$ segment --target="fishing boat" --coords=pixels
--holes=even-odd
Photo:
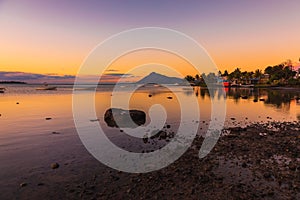
[[[58,87],[50,86],[43,86],[45,87],[36,88],[36,90],[56,90],[57,88]]]
[[[38,90],[55,90],[58,88],[54,86],[47,86],[49,85],[45,82],[43,87],[37,88],[35,89]]]

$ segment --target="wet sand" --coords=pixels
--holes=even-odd
[[[145,174],[130,174],[114,170],[102,164],[96,160],[86,151],[74,129],[59,130],[56,134],[45,132],[33,137],[17,137],[10,139],[9,143],[1,142],[0,161],[0,199],[300,199],[300,122],[288,123],[271,122],[262,124],[254,124],[244,128],[237,127],[224,130],[224,133],[211,153],[203,159],[198,159],[198,154],[203,138],[197,137],[192,146],[183,156],[174,163],[161,170]],[[50,168],[52,163],[58,163],[59,167],[55,169]]]

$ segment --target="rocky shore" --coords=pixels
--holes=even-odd
[[[57,156],[62,156],[53,163],[45,161],[40,167],[36,166],[26,171],[10,180],[6,179],[6,186],[2,180],[1,199],[124,199],[300,199],[300,122],[270,122],[253,124],[246,127],[235,127],[224,129],[223,134],[211,153],[203,159],[198,159],[198,152],[203,140],[200,136],[196,138],[191,148],[178,160],[164,169],[146,174],[130,174],[113,170],[101,164],[88,154],[77,138],[73,139],[72,144],[74,149],[67,149],[66,144],[63,150],[58,141],[54,148]],[[59,137],[64,135],[63,133],[52,137]],[[60,142],[65,145],[65,140]]]

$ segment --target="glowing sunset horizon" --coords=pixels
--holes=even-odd
[[[52,74],[69,77],[76,75],[80,67],[93,48],[110,36],[131,28],[151,26],[174,29],[190,36],[203,46],[221,71],[227,70],[232,71],[238,67],[246,71],[263,70],[268,66],[277,65],[289,59],[293,61],[295,66],[299,66],[300,39],[298,35],[300,28],[296,25],[299,18],[298,9],[300,5],[300,1],[285,1],[281,0],[257,2],[243,2],[234,0],[209,2],[199,1],[188,2],[180,1],[141,2],[136,0],[126,2],[117,0],[111,1],[91,1],[85,2],[75,1],[44,1],[30,0],[25,2],[4,0],[0,2],[0,24],[2,28],[0,52],[0,72],[15,72],[47,75]],[[188,74],[195,75],[193,69],[187,67],[185,62],[173,56],[149,51],[130,54],[116,61],[110,68],[118,68],[118,73],[126,73],[131,67],[147,63],[162,62],[178,69],[183,76]],[[144,76],[152,70],[147,72],[133,75],[140,77]]]

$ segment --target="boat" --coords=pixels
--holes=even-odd
[[[57,88],[58,87],[48,86],[44,86],[46,87],[36,88],[36,90],[56,90]]]
[[[36,90],[55,90],[58,88],[54,86],[49,86],[46,81],[45,83],[44,81],[44,86],[39,88],[36,88]]]
[[[246,85],[240,85],[240,87],[247,88],[253,88],[254,86],[254,84],[248,84]]]
[[[6,89],[4,88],[0,88],[0,93],[4,93]]]
[[[224,81],[223,84],[224,87],[230,87],[231,86],[230,82],[226,81]]]

